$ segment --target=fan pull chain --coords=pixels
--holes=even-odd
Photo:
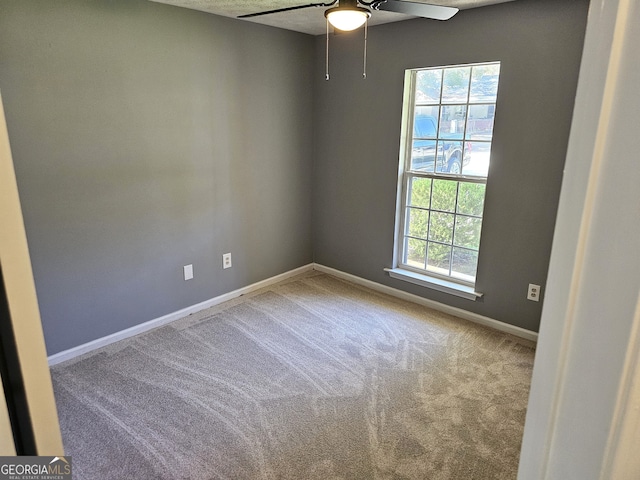
[[[366,79],[367,75],[366,71],[367,63],[367,50],[368,18],[365,22],[364,29],[364,52],[363,73],[363,79]]]
[[[326,23],[326,52],[325,73],[325,79],[327,82],[330,78],[329,73],[329,22],[327,18]]]

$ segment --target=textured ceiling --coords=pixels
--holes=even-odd
[[[329,3],[330,0],[149,0],[156,2],[182,7],[234,18],[240,15],[312,3],[319,2]],[[285,12],[250,18],[244,20],[314,35],[325,34],[326,28],[324,15],[325,7],[312,7],[304,9]],[[432,1],[418,0],[411,0],[420,3],[429,3],[466,9],[507,2],[512,0],[436,0]],[[383,11],[374,11],[368,24],[373,25],[409,19],[414,17],[406,15]]]

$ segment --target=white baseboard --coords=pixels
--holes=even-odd
[[[471,312],[455,307],[450,306],[409,293],[350,274],[328,267],[318,264],[313,265],[314,270],[326,273],[386,294],[456,316],[515,336],[536,342],[538,338],[538,333]]]
[[[50,366],[69,360],[94,350],[164,325],[192,314],[268,286],[314,269],[314,264],[309,264],[250,285],[216,297],[180,310],[109,335],[52,355],[47,358]]]
[[[163,316],[55,354],[48,357],[48,364],[52,366],[116,342],[162,326],[179,319],[254,291],[274,284],[300,274],[313,270],[329,274],[383,293],[431,308],[535,342],[538,337],[537,333],[471,312],[437,302],[340,271],[323,265],[312,263],[275,276]]]

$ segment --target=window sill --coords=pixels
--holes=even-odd
[[[474,288],[469,286],[463,285],[442,279],[421,274],[399,268],[385,268],[385,270],[393,278],[405,281],[442,292],[457,296],[474,301],[482,296],[482,293],[475,292]]]

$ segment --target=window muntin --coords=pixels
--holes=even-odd
[[[410,105],[405,105],[405,124],[407,143],[404,148],[400,232],[398,251],[399,266],[420,273],[442,277],[470,285],[475,284],[487,177],[489,168],[500,64],[492,63],[409,70]]]

